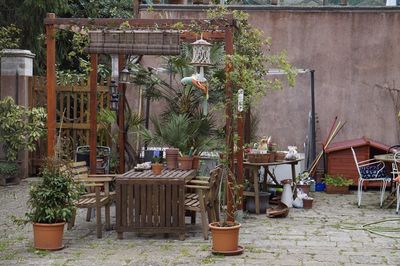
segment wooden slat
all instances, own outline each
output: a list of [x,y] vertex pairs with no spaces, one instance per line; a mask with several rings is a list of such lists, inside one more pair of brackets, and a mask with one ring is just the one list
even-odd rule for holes
[[127,190],[127,186],[122,186],[121,189],[121,208],[121,220],[124,225],[128,224],[127,223]]
[[141,203],[140,212],[140,227],[142,227],[146,226],[146,185],[140,185],[140,196],[141,200],[140,205]]
[[165,185],[161,185],[160,188],[160,196],[159,200],[160,208],[160,227],[165,227],[166,223],[166,187]]
[[128,220],[127,224],[128,226],[132,226],[133,224],[133,210],[134,208],[133,203],[134,205],[133,196],[133,185],[129,185],[127,186],[128,200]]
[[152,198],[153,205],[152,203],[153,212],[152,210],[154,222],[154,226],[159,226],[159,185],[155,184],[153,186],[153,195],[152,193],[153,199]]
[[146,226],[152,226],[152,208],[153,206],[152,201],[153,197],[152,185],[147,185],[146,188],[146,202],[147,206],[146,207],[146,214],[147,218],[146,222]]
[[134,188],[135,210],[135,226],[137,229],[140,225],[140,210],[141,202],[140,189],[140,185],[136,184],[134,184]]
[[[172,212],[173,226],[178,226],[178,209],[176,205],[172,207]],[[177,202],[178,198],[178,189],[177,185],[172,185],[172,204],[170,205],[174,205]]]
[[178,198],[179,202],[178,209],[178,225],[182,227],[186,226],[185,225],[185,208],[184,203],[185,193],[184,182],[182,182],[182,183],[178,188]]
[[171,186],[170,184],[166,184],[166,199],[165,203],[166,215],[165,214],[166,220],[166,225],[167,227],[172,225],[171,222],[171,206],[172,208],[171,197],[172,196],[171,193],[172,193]]

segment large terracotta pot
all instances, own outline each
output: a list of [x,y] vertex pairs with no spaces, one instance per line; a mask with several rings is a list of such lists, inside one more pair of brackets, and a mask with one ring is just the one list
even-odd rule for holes
[[63,238],[65,221],[61,223],[48,224],[38,223],[33,223],[34,245],[35,249],[50,250],[58,250],[63,248]]
[[178,169],[183,170],[188,170],[192,169],[193,157],[185,156],[181,157],[178,157]]
[[238,243],[239,241],[239,230],[241,226],[240,224],[235,224],[231,223],[231,226],[225,227],[220,227],[218,222],[214,222],[209,224],[209,228],[210,228],[212,236],[212,251],[215,252],[222,252],[220,253],[233,252],[238,251],[239,247]]
[[168,148],[170,149],[166,149],[166,158],[167,168],[170,169],[176,169],[177,167],[177,160],[179,152],[179,150],[174,148]]

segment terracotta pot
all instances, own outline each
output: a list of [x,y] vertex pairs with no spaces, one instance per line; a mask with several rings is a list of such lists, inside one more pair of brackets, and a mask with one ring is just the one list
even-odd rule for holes
[[155,175],[160,175],[162,171],[163,165],[158,163],[154,163],[156,164],[152,164],[152,173]]
[[297,184],[296,187],[303,190],[303,192],[307,194],[308,195],[310,191],[310,185],[308,184]]
[[179,150],[174,148],[168,148],[170,149],[166,149],[166,158],[167,168],[170,169],[176,169],[177,167],[177,160],[179,152]]
[[308,199],[304,198],[303,201],[303,208],[306,209],[310,209],[312,208],[313,200],[314,199]]
[[222,252],[237,251],[238,249],[239,234],[239,230],[241,226],[240,224],[235,225],[231,222],[232,226],[226,227],[219,227],[219,222],[215,222],[208,225],[211,231],[212,237],[212,251],[215,252]]
[[178,157],[178,169],[183,170],[188,170],[192,169],[192,165],[193,157],[185,156],[181,157]]
[[327,184],[326,185],[326,193],[329,194],[348,194],[349,192],[349,186],[335,186]]
[[193,156],[192,165],[192,169],[196,169],[196,170],[200,168],[200,157],[198,156]]
[[61,223],[48,224],[38,223],[33,223],[34,245],[35,249],[52,250],[58,250],[63,248],[63,237],[65,221]]

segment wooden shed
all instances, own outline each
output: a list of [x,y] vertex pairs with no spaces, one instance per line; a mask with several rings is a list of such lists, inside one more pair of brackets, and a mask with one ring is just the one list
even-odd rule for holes
[[[375,155],[388,153],[389,146],[367,138],[363,136],[362,138],[338,142],[332,144],[326,149],[327,161],[327,173],[330,175],[341,175],[349,179],[352,179],[354,185],[357,185],[358,179],[358,172],[352,155],[351,146],[355,150],[357,157],[358,161],[370,159]],[[367,182],[367,185],[376,186],[371,182]]]

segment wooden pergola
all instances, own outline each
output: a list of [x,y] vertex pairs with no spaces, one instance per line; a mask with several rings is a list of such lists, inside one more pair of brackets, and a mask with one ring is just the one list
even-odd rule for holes
[[[196,19],[136,19],[102,18],[93,19],[83,18],[57,18],[54,13],[49,13],[44,20],[46,28],[47,74],[47,128],[48,132],[47,139],[47,148],[48,156],[54,156],[55,152],[56,130],[56,77],[55,60],[56,48],[55,31],[58,29],[64,29],[74,26],[99,27],[97,28],[112,27],[117,27],[123,23],[129,22],[131,29],[146,29],[169,30],[174,29],[174,25],[178,24],[183,25],[180,36],[181,40],[192,40],[196,38],[196,34],[190,32],[190,26],[194,24],[199,25],[204,33],[203,35],[206,39],[225,42],[225,51],[227,55],[232,55],[234,51],[233,35],[235,28],[235,22],[232,16],[211,21]],[[98,53],[90,53],[91,70],[89,79],[90,93],[89,111],[90,131],[89,137],[90,155],[90,173],[94,174],[96,170],[97,121],[96,117],[97,109],[97,77]],[[226,137],[226,144],[228,148],[228,154],[229,166],[233,174],[234,164],[234,158],[233,153],[234,149],[233,130],[233,100],[232,83],[229,79],[225,86],[226,102],[225,107],[226,123],[225,127]],[[124,144],[126,140],[126,133],[124,127],[125,95],[125,86],[119,82],[118,88],[120,96],[118,115],[119,135],[118,139],[119,167],[119,173],[125,173],[125,155]],[[237,158],[237,183],[243,184],[243,133],[240,129],[238,133],[239,137],[238,144],[239,150]],[[122,71],[125,56],[124,54],[119,54],[119,71]],[[232,208],[232,193],[227,193],[228,203],[228,208]],[[227,72],[231,71],[231,66],[227,64],[224,69]],[[239,115],[238,124],[243,124],[240,113]],[[232,175],[229,175],[228,181],[232,181]]]

